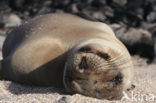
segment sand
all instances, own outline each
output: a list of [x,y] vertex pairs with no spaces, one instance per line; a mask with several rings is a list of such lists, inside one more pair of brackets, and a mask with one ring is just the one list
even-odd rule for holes
[[144,102],[151,103],[156,103],[156,64],[152,64],[148,65],[146,62],[148,61],[145,59],[141,59],[141,58],[137,56],[133,56],[134,68],[134,83],[136,86],[136,88],[132,91],[131,91],[129,96],[127,97],[126,98],[126,93],[123,100],[115,101],[101,100],[94,98],[83,96],[79,94],[70,95],[66,94],[64,90],[56,89],[58,88],[48,87],[39,87],[24,85],[20,84],[10,81],[0,81],[0,103],[134,103],[146,103]]

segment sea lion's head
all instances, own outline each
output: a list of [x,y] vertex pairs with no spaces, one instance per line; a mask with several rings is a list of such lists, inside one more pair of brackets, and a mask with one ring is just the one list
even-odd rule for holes
[[80,43],[76,46],[73,49],[66,62],[65,67],[63,80],[65,88],[68,92],[75,93],[79,93],[84,95],[93,97],[97,98],[114,99],[120,99],[122,96],[122,92],[125,91],[130,88],[131,84],[132,75],[132,71],[133,67],[129,53],[128,53],[126,48],[123,46],[121,42],[117,41],[118,42],[113,41],[98,39],[92,39]]

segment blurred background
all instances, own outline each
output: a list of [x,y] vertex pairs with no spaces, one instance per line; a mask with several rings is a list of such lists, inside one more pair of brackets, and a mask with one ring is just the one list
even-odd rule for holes
[[90,20],[95,20],[103,22],[108,24],[113,29],[116,34],[117,37],[125,44],[132,55],[137,55],[142,58],[145,58],[147,63],[154,63],[156,54],[156,0],[1,0],[0,3],[0,47],[1,47],[4,39],[8,32],[16,26],[17,26],[26,21],[36,16],[49,13],[60,12],[65,12],[74,14]]

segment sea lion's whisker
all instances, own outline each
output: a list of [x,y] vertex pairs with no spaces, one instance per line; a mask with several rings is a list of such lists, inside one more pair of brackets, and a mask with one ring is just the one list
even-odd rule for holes
[[[124,58],[122,61],[118,62],[111,61],[107,63],[106,62],[101,64],[102,65],[97,65],[97,68],[102,68],[100,67],[108,68],[121,67],[123,66],[124,68],[124,66],[128,68],[130,66],[127,66],[129,60],[127,59],[125,60]],[[115,64],[115,65],[114,66],[114,64]]]

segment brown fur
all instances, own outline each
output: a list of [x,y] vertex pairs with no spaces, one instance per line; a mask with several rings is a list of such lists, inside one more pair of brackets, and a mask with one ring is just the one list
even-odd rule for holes
[[75,93],[75,92],[94,97],[101,98],[114,99],[112,98],[120,97],[122,92],[129,88],[131,84],[132,72],[132,68],[133,68],[129,53],[125,47],[115,36],[113,32],[106,24],[98,22],[93,22],[68,14],[49,14],[37,17],[22,25],[16,28],[8,34],[3,46],[2,75],[7,79],[23,83],[38,85],[47,86],[51,86],[63,88],[65,86],[67,91]]

